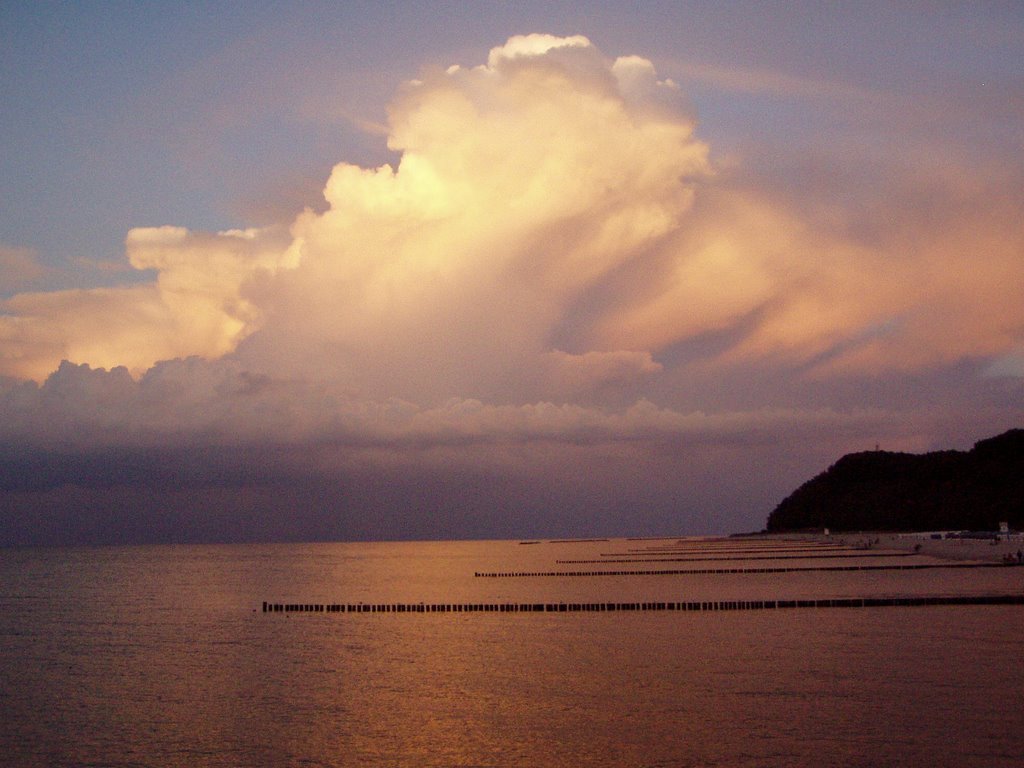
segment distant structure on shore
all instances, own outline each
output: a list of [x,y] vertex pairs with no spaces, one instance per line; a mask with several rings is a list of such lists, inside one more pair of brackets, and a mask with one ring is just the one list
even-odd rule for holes
[[941,451],[917,455],[876,450],[846,455],[784,499],[768,517],[767,531],[776,532],[830,528],[832,532],[866,530],[891,531],[963,530],[998,531],[1000,522],[1008,522],[1011,528],[1024,529],[1024,429],[1013,429],[997,436],[977,442],[971,451]]

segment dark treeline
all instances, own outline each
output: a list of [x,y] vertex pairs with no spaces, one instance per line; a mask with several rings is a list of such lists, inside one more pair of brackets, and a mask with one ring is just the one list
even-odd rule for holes
[[918,455],[880,451],[864,452],[846,455],[822,473],[804,484],[778,505],[768,518],[767,531],[774,532],[828,528],[834,531],[995,530],[1000,522],[1007,522],[1016,529],[1024,528],[1024,429],[1014,429],[995,437],[980,441],[969,451],[942,451]]

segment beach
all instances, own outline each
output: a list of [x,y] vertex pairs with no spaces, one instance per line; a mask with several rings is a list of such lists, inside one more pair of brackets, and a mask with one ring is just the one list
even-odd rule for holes
[[985,562],[1004,562],[1008,557],[1016,558],[1019,552],[1024,552],[1024,533],[1018,532],[999,534],[997,538],[946,538],[946,532],[914,532],[904,533],[882,532],[843,532],[831,534],[779,534],[779,538],[810,540],[842,546],[863,547],[876,550],[916,551],[923,555],[944,559]]

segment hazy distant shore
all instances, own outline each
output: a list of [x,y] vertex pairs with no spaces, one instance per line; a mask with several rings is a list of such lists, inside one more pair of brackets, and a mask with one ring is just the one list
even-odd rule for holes
[[1016,556],[1019,551],[1024,551],[1024,534],[1000,535],[999,540],[963,538],[932,538],[932,533],[850,532],[826,534],[789,533],[767,534],[770,538],[808,540],[841,545],[869,547],[876,550],[914,550],[919,547],[920,554],[946,559],[987,562],[1004,560],[1007,555]]

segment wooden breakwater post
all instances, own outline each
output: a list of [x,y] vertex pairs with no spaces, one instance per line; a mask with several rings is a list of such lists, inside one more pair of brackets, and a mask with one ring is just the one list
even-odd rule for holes
[[638,612],[661,611],[696,612],[796,609],[805,608],[848,608],[987,605],[1024,605],[1024,594],[994,594],[988,595],[920,596],[754,600],[602,602],[466,603],[279,603],[263,602],[262,613],[299,613],[374,613],[568,613],[591,612]]

